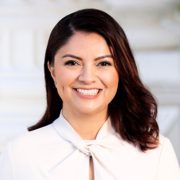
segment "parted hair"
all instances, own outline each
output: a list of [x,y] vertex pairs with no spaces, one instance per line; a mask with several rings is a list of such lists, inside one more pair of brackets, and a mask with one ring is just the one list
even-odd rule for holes
[[27,129],[31,131],[45,126],[50,124],[59,117],[60,111],[62,108],[62,100],[59,96],[47,66],[48,63],[53,64],[55,55],[60,48],[65,45],[71,36],[77,31],[88,32],[95,32],[102,36],[106,41],[111,50],[115,65],[119,75],[119,81],[117,93],[108,106],[108,113],[111,119],[112,126],[119,135],[126,141],[133,144],[143,151],[157,147],[159,142],[159,128],[156,120],[157,112],[157,103],[150,91],[145,87],[140,78],[133,54],[126,36],[123,29],[115,19],[104,11],[96,9],[82,9],[67,15],[58,22],[53,29],[50,35],[45,54],[44,67],[46,91],[47,105],[44,115],[36,124]]

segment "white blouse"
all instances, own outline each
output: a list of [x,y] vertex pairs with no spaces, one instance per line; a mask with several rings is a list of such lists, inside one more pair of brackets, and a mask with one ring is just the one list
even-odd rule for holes
[[62,115],[50,125],[27,133],[19,138],[8,144],[6,150],[2,153],[0,161],[0,180],[89,180],[89,158],[92,157],[94,170],[94,180],[180,180],[180,172],[177,160],[174,151],[170,142],[167,138],[160,136],[160,145],[155,149],[142,152],[136,147],[123,140],[114,130],[111,125],[110,120],[106,121],[98,133],[96,140],[83,140],[65,119]]

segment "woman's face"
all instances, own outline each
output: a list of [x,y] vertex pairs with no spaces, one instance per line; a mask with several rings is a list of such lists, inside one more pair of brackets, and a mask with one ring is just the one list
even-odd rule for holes
[[63,47],[60,48],[55,55],[53,65],[47,65],[53,78],[59,95],[61,97],[63,104],[63,111],[70,112],[75,111],[81,113],[89,114],[102,113],[107,113],[108,105],[111,101],[115,95],[118,87],[118,83],[119,79],[117,71],[109,48],[104,38],[96,33],[88,33],[79,31],[74,34]]

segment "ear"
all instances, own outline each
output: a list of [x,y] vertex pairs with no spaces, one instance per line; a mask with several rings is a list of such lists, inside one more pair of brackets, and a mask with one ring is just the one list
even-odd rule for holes
[[55,75],[54,70],[54,66],[49,63],[49,60],[47,63],[47,66],[52,78],[53,78],[53,79],[55,83]]

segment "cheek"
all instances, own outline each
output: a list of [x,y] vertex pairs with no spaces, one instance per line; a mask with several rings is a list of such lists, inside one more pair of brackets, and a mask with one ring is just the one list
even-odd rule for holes
[[114,71],[110,73],[104,73],[103,77],[104,81],[104,82],[108,88],[112,88],[115,92],[118,86],[119,78],[119,77],[117,72],[115,71]]
[[61,68],[57,68],[56,70],[55,68],[55,84],[57,89],[59,93],[61,93],[63,88],[65,87],[68,81],[68,74],[62,69]]
[[62,71],[58,71],[58,73],[56,70],[55,77],[55,85],[59,95],[63,102],[66,97],[66,94],[68,93],[65,93],[69,83],[69,77],[67,73],[66,75],[66,73]]
[[57,88],[65,88],[71,85],[76,78],[77,77],[77,73],[71,70],[69,70],[65,68],[58,68],[57,70],[56,68],[55,74],[55,78],[57,86]]

